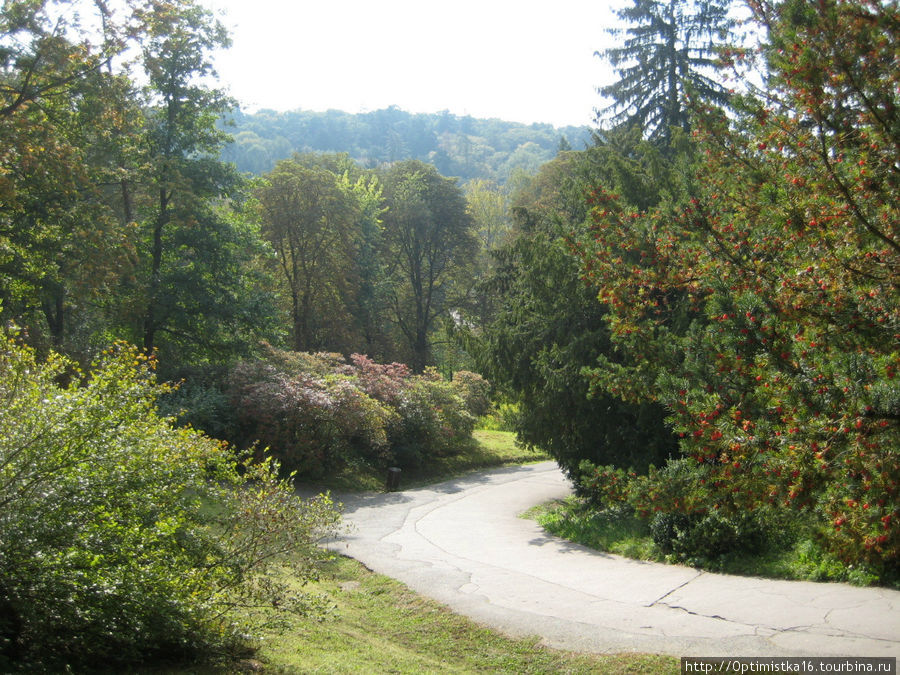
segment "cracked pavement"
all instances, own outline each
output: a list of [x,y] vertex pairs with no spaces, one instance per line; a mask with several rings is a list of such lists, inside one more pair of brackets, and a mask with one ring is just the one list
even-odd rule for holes
[[518,517],[530,507],[571,493],[571,486],[553,462],[482,472],[426,488],[383,494],[339,495],[350,531],[329,545],[334,551],[355,558],[374,571],[402,581],[416,591],[444,603],[454,611],[513,636],[539,635],[548,646],[595,653],[646,652],[690,656],[900,656],[900,592],[886,589],[859,588],[843,584],[781,581],[707,573],[688,567],[636,561],[591,550],[546,534],[537,523]]

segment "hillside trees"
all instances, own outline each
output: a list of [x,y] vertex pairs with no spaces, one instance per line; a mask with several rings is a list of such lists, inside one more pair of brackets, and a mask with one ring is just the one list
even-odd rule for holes
[[[618,11],[618,16],[630,24],[624,31],[628,37],[618,46],[596,53],[617,69],[619,80],[598,90],[601,94],[612,98],[613,103],[599,114],[602,123],[606,114],[613,126],[639,126],[649,138],[666,143],[671,137],[671,128],[690,129],[688,97],[713,104],[725,105],[729,97],[728,90],[713,78],[717,48],[724,46],[734,22],[727,16],[730,4],[727,0],[703,0],[699,2],[686,2],[682,0],[634,0],[633,5]],[[610,29],[612,35],[620,35],[621,29]]]
[[234,142],[223,150],[222,159],[235,163],[240,170],[260,174],[270,171],[278,160],[290,158],[293,153],[346,153],[363,167],[374,168],[384,162],[418,159],[432,164],[445,176],[456,176],[465,181],[480,178],[504,185],[515,168],[532,167],[552,159],[564,136],[573,147],[580,148],[590,141],[589,127],[556,128],[542,124],[527,125],[499,120],[455,116],[446,111],[434,114],[410,113],[394,108],[364,113],[352,114],[335,110],[316,112],[299,110],[281,113],[270,110],[262,110],[252,114],[235,111],[227,117],[233,125]]
[[412,368],[418,374],[429,364],[429,336],[438,320],[456,306],[456,299],[465,289],[464,272],[473,262],[477,249],[477,241],[462,192],[454,180],[441,176],[434,167],[412,159],[390,167],[383,175],[387,210],[384,215],[384,242],[388,257],[388,300],[391,317],[403,335]]
[[[896,578],[900,553],[898,432],[898,273],[897,150],[900,146],[896,57],[898,10],[891,4],[826,0],[814,6],[804,2],[754,3],[755,16],[769,29],[770,88],[763,97],[745,99],[737,121],[711,112],[700,128],[704,161],[698,165],[690,200],[642,210],[631,207],[612,190],[598,188],[593,195],[593,226],[578,241],[584,272],[609,308],[609,322],[617,349],[634,357],[633,363],[601,363],[593,372],[597,388],[623,396],[665,404],[692,469],[689,484],[680,495],[659,491],[663,483],[648,482],[640,489],[643,508],[690,514],[737,514],[756,509],[804,512],[814,517],[831,553],[852,564],[863,564],[883,579]],[[682,311],[690,323],[673,325],[675,311]]]

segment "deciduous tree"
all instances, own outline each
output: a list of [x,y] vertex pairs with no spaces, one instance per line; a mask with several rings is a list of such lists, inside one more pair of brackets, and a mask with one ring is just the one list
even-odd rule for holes
[[346,276],[353,265],[353,241],[359,233],[354,230],[360,222],[361,205],[342,178],[311,158],[280,161],[256,189],[265,236],[274,247],[280,272],[289,292],[293,348],[298,352],[334,347],[333,338],[322,332],[336,313],[345,317],[341,287],[349,280]]
[[383,178],[387,208],[384,217],[384,240],[390,261],[388,290],[391,314],[405,339],[414,372],[422,372],[429,361],[429,337],[438,319],[447,316],[454,307],[458,293],[465,290],[466,281],[459,275],[472,264],[477,251],[477,241],[462,192],[454,180],[441,176],[433,166],[417,161],[408,161],[394,165],[386,171]]

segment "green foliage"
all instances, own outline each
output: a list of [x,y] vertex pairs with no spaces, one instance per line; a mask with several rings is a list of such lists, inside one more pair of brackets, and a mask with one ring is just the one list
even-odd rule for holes
[[414,376],[404,364],[377,364],[362,355],[353,355],[348,364],[340,355],[284,352],[270,348],[266,360],[241,362],[229,375],[228,392],[236,425],[232,440],[244,448],[257,444],[269,448],[285,469],[298,471],[305,478],[322,479],[356,463],[382,468],[391,465],[412,468],[432,457],[452,456],[470,443],[475,420],[463,395],[470,396],[473,405],[483,405],[486,382],[472,373],[467,379],[469,388],[444,380],[433,368]]
[[469,414],[477,418],[487,415],[491,409],[491,384],[479,374],[468,371],[458,371],[453,374],[452,386],[462,400]]
[[132,298],[140,333],[134,336],[148,352],[159,348],[164,366],[173,361],[219,360],[245,354],[254,337],[265,336],[273,313],[266,294],[256,291],[268,283],[255,261],[266,255],[259,231],[238,208],[246,185],[236,170],[216,157],[228,137],[215,126],[216,119],[234,104],[221,90],[210,87],[213,51],[229,44],[226,30],[210,11],[191,0],[155,0],[133,11],[142,32],[140,63],[147,80],[142,92],[142,124],[136,149],[123,158],[123,199],[129,206],[122,215],[139,223],[137,271]]
[[235,140],[222,151],[224,161],[234,162],[240,170],[260,175],[270,171],[278,161],[297,153],[346,153],[355,161],[368,168],[409,159],[432,163],[442,175],[459,177],[464,180],[483,179],[505,185],[514,171],[526,168],[531,172],[555,156],[561,138],[565,137],[576,148],[588,142],[591,133],[587,127],[556,128],[546,124],[527,125],[493,119],[478,119],[453,115],[446,112],[433,114],[414,114],[393,108],[356,114],[337,111],[317,112],[299,110],[280,113],[266,109],[252,114],[234,112],[227,117]]
[[213,438],[227,438],[231,436],[234,422],[228,397],[225,391],[225,368],[217,366],[205,366],[180,369],[172,374],[172,380],[176,383],[160,395],[157,404],[160,416],[172,418],[179,426],[188,426],[201,431]]
[[716,513],[700,515],[690,515],[676,512],[658,513],[650,522],[650,529],[654,542],[664,553],[672,555],[675,560],[691,563],[698,559],[714,559],[727,555],[739,555],[749,552],[759,552],[764,545],[764,532],[761,524],[750,514],[734,515],[726,516]]
[[533,517],[550,533],[595,549],[637,559],[651,560],[659,557],[649,533],[647,519],[638,518],[629,506],[623,503],[607,506],[599,506],[576,497],[570,497],[563,501],[539,506],[527,512],[524,517]]
[[502,400],[498,404],[494,404],[490,412],[486,415],[477,421],[477,428],[492,431],[515,432],[519,411],[519,405]]
[[662,409],[651,403],[630,404],[602,392],[591,395],[591,377],[584,371],[612,349],[605,317],[606,309],[596,301],[596,294],[580,279],[579,260],[568,246],[567,233],[581,228],[586,212],[582,189],[590,174],[615,175],[619,167],[607,158],[615,154],[602,147],[589,153],[568,153],[544,167],[532,184],[518,195],[512,239],[496,253],[496,266],[488,285],[497,310],[487,325],[468,336],[480,370],[519,407],[514,426],[521,441],[550,453],[568,473],[575,475],[581,460],[645,470],[650,463],[661,464],[674,448],[674,440],[662,422]]
[[[884,65],[894,58],[897,7],[853,2],[825,3],[813,13],[806,3],[755,4],[756,16],[769,30],[770,89],[761,97],[743,99],[737,118],[708,110],[697,135],[704,161],[683,167],[684,188],[655,205],[637,208],[606,184],[592,193],[593,226],[575,239],[584,274],[608,308],[607,320],[618,359],[603,359],[592,373],[596,389],[630,400],[655,401],[665,406],[688,461],[696,465],[689,491],[680,497],[705,514],[717,507],[726,520],[748,510],[812,514],[828,551],[846,564],[864,565],[885,581],[897,577],[900,540],[897,500],[900,479],[897,374],[898,296],[897,180],[892,170],[897,142],[897,71]],[[667,503],[684,510],[662,486],[653,484]]]
[[[128,267],[129,225],[118,222],[101,187],[113,180],[108,153],[113,136],[132,130],[124,98],[129,94],[126,84],[100,67],[123,48],[112,27],[109,31],[82,30],[77,12],[59,12],[52,2],[5,3],[0,14],[0,143],[4,148],[0,162],[0,294],[5,318],[29,325],[31,342],[45,348],[85,351],[103,295]],[[97,16],[89,7],[82,7],[86,23]]]
[[[243,178],[216,157],[225,138],[214,122],[232,103],[209,84],[212,73],[210,52],[228,42],[222,26],[194,0],[161,0],[113,5],[76,0],[58,8],[54,2],[5,3],[0,14],[2,73],[0,77],[0,143],[6,149],[0,159],[0,294],[5,318],[27,328],[28,341],[42,349],[69,353],[85,365],[103,346],[118,338],[140,343],[149,351],[158,348],[164,367],[240,356],[261,336],[271,337],[273,309],[269,303],[268,282],[257,261],[268,254],[259,235],[240,210]],[[127,50],[135,59],[114,58]]]
[[0,667],[55,670],[120,667],[161,659],[191,658],[243,648],[254,629],[242,609],[264,603],[297,612],[311,610],[315,601],[280,584],[275,566],[286,562],[300,578],[312,578],[322,554],[314,542],[334,529],[338,516],[327,498],[302,503],[288,484],[279,480],[271,462],[243,466],[241,473],[229,448],[191,430],[176,428],[155,413],[155,399],[164,389],[155,384],[146,358],[127,346],[109,350],[84,379],[64,387],[57,383],[70,364],[55,355],[43,364],[29,350],[6,338],[0,348],[0,625]]
[[457,453],[462,445],[470,441],[475,424],[475,418],[469,411],[457,387],[446,381],[433,369],[426,369],[425,373],[410,380],[403,392],[397,408],[399,419],[390,432],[395,458],[400,466],[418,466],[428,461],[431,456],[448,456]]
[[429,340],[440,319],[459,305],[466,294],[473,261],[478,250],[478,243],[462,191],[454,180],[440,175],[434,166],[411,160],[390,166],[382,175],[386,198],[383,239],[385,259],[391,262],[387,265],[385,283],[389,316],[400,332],[409,362],[414,372],[421,373],[430,362],[431,349]]
[[[537,520],[548,532],[592,548],[636,559],[662,562],[678,560],[703,569],[747,576],[813,581],[847,582],[859,585],[872,585],[880,580],[866,566],[842,562],[827,552],[814,535],[815,526],[808,517],[796,513],[790,523],[762,520],[761,524],[750,522],[755,531],[763,535],[757,539],[757,533],[750,539],[759,541],[761,545],[724,550],[718,543],[734,537],[735,524],[716,515],[709,534],[724,531],[724,536],[711,538],[704,528],[693,529],[682,524],[691,522],[691,517],[684,514],[672,513],[661,514],[652,519],[662,541],[673,542],[683,551],[680,555],[664,552],[651,536],[650,520],[637,515],[629,504],[621,503],[611,506],[597,505],[582,498],[571,497],[566,500],[536,507],[524,515]],[[697,544],[719,553],[697,555],[692,550]],[[682,531],[698,538],[688,547],[688,537],[677,535]]]
[[[257,182],[254,191],[263,233],[275,252],[274,272],[285,287],[284,297],[288,298],[293,348],[300,352],[326,347],[334,349],[345,348],[350,337],[341,334],[340,325],[354,325],[353,309],[360,310],[362,320],[370,319],[374,308],[360,298],[360,294],[370,293],[377,269],[366,269],[377,261],[380,229],[381,195],[374,181],[367,182],[362,176],[351,182],[349,171],[357,169],[345,156],[296,156],[292,159],[280,161],[274,169]],[[356,276],[360,282],[359,293],[352,287]]]

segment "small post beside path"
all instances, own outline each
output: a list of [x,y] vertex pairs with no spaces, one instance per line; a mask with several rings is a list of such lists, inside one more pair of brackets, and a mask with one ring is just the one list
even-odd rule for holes
[[388,492],[396,491],[399,487],[401,469],[397,467],[390,467],[387,471],[387,476],[385,486],[385,491]]

